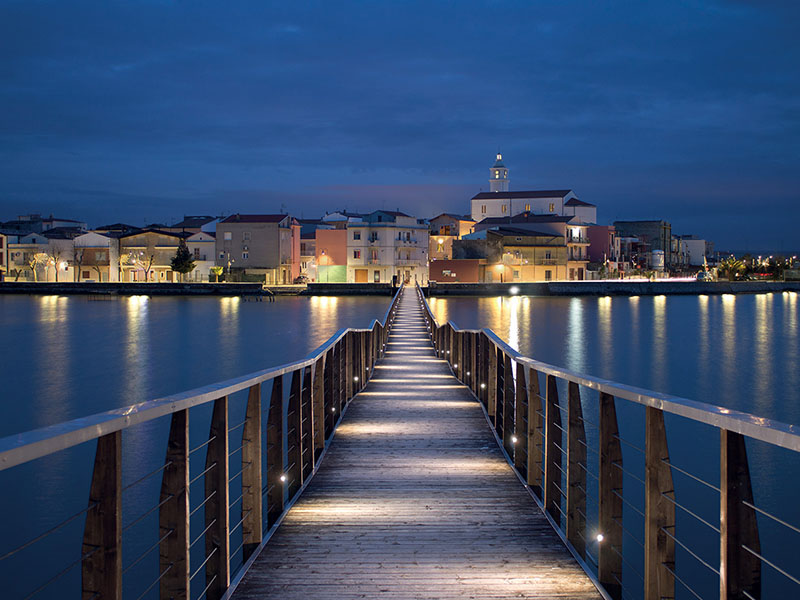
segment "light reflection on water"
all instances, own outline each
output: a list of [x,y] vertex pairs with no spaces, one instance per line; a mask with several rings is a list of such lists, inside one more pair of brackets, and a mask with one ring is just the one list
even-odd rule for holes
[[431,299],[431,308],[440,322],[445,318],[464,328],[490,328],[522,353],[541,361],[625,383],[757,414],[791,423],[800,423],[800,349],[798,345],[798,310],[797,293],[780,294],[701,296],[610,297],[542,297],[478,298],[452,297]]

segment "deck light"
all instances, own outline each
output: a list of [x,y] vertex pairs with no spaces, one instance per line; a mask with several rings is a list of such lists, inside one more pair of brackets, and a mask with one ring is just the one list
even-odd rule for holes
[[470,375],[470,371],[467,371],[466,374],[468,377]]
[[519,439],[515,436],[512,436],[511,440],[512,444],[516,444],[518,440]]
[[602,533],[598,533],[596,536],[596,540],[598,543],[603,541],[604,540],[604,536]]
[[336,412],[336,408],[334,407],[332,407],[331,410],[332,413],[335,413]]
[[453,367],[456,368],[458,367],[458,364],[454,364]]
[[286,482],[287,478],[285,474],[281,474],[280,477],[280,481],[282,482]]
[[359,379],[358,376],[355,376],[354,379],[355,382],[358,382]]
[[485,383],[481,383],[480,387],[482,388],[480,389],[484,389],[486,388],[486,384]]

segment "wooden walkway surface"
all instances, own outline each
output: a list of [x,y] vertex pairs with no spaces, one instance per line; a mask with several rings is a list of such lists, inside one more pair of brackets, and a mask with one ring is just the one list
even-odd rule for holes
[[504,459],[478,403],[469,390],[454,378],[445,362],[435,357],[415,291],[404,292],[383,358],[366,388],[352,401],[319,470],[233,594],[235,600],[273,599],[294,600],[401,598],[440,599],[558,598],[593,599],[602,597],[561,542]]

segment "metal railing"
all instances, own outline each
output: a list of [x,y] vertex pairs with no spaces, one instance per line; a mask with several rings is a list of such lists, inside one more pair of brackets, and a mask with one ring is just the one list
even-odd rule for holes
[[[437,354],[448,361],[456,377],[469,387],[480,402],[508,460],[571,552],[590,575],[595,576],[609,598],[696,598],[762,598],[762,569],[769,572],[773,597],[800,597],[800,570],[789,551],[799,540],[800,526],[755,504],[745,439],[775,452],[786,449],[792,466],[796,466],[800,444],[800,427],[732,410],[604,380],[534,360],[520,354],[490,330],[461,330],[451,322],[438,324],[419,286],[417,290]],[[691,430],[688,466],[671,462],[667,434]],[[783,550],[770,557],[763,549],[759,529],[772,528],[771,541],[779,539]],[[704,464],[703,437],[718,451],[718,482],[709,475],[717,466]],[[714,498],[700,502],[701,494],[678,493],[693,486]],[[779,509],[796,510],[796,500],[791,493]],[[711,536],[712,540],[697,544],[702,536]]]
[[[179,394],[0,439],[0,470],[8,482],[10,469],[97,440],[87,507],[52,525],[10,548],[0,547],[0,565],[16,556],[43,549],[49,537],[83,521],[82,536],[68,542],[70,547],[81,548],[78,558],[55,568],[55,573],[43,581],[22,582],[24,599],[49,595],[120,600],[124,592],[133,599],[157,595],[161,599],[215,600],[229,595],[314,473],[350,400],[364,387],[385,350],[388,333],[393,323],[401,286],[381,321],[375,320],[369,329],[341,329],[304,359]],[[123,486],[123,465],[135,464],[139,456],[123,455],[123,432],[141,433],[145,427],[168,417],[169,425],[164,445],[165,459],[158,467]],[[190,411],[211,408],[209,435],[192,448],[190,444],[190,423],[198,439]],[[161,483],[152,506],[131,505],[143,496],[136,492],[160,476]],[[236,413],[230,400],[238,393],[247,395],[241,419],[231,424],[228,419]],[[80,590],[62,588],[66,575],[80,568]],[[123,542],[135,536],[139,550],[134,557],[123,556]],[[46,560],[43,553],[35,557],[42,565],[61,555],[52,552]],[[123,525],[123,503],[127,512],[137,515]],[[142,579],[142,564],[149,565],[151,577]],[[145,528],[152,543],[139,543]],[[269,398],[261,398],[269,385]],[[231,441],[241,440],[231,449]],[[4,581],[5,594],[10,582]]]

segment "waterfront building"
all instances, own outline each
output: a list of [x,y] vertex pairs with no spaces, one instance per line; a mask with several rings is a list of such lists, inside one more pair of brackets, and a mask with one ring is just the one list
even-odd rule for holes
[[7,221],[1,224],[0,227],[8,233],[14,233],[20,235],[24,235],[32,233],[41,233],[53,229],[62,227],[71,228],[76,228],[84,232],[87,228],[87,223],[75,220],[62,218],[56,218],[52,214],[48,217],[43,217],[37,213],[30,213],[32,214],[18,216],[16,220]]
[[300,273],[300,223],[288,214],[241,214],[237,213],[222,220],[217,224],[216,241],[216,258],[218,266],[223,266],[225,270],[235,278],[250,279],[256,278],[268,284],[291,284]]
[[429,261],[452,259],[452,245],[453,241],[471,233],[475,223],[469,216],[460,216],[447,213],[444,213],[429,220],[430,233],[429,236],[429,253]]
[[620,252],[620,246],[619,237],[614,226],[602,225],[591,225],[587,227],[587,235],[589,242],[588,253],[589,261],[595,263],[599,263],[606,266],[607,271],[615,270],[619,270]]
[[0,233],[0,282],[4,281],[7,273],[8,261],[8,254],[7,239],[5,234]]
[[[669,270],[673,267],[673,254],[671,224],[663,220],[641,220],[639,221],[615,221],[614,225],[620,237],[637,238],[637,259],[631,263],[642,265],[644,269]],[[650,256],[641,256],[645,252],[649,252]],[[664,265],[659,269],[660,263]]]
[[401,212],[379,210],[364,216],[360,221],[350,221],[347,225],[347,281],[351,283],[382,282],[392,282],[395,277],[399,281],[426,283],[428,279],[428,225],[424,220],[418,219]]
[[176,253],[181,240],[185,240],[192,234],[171,232],[158,229],[144,229],[119,236],[119,257],[120,281],[129,281],[172,282],[178,279],[172,270],[172,260]]
[[47,262],[49,246],[49,240],[39,233],[27,233],[29,234],[7,235],[9,275],[15,280],[32,281],[46,281],[51,270]]
[[113,234],[90,231],[74,238],[73,242],[75,281],[83,281],[90,280],[100,282],[117,282],[119,277],[119,238]]
[[682,266],[689,267],[703,267],[713,255],[713,243],[706,240],[698,238],[693,235],[683,235],[675,237],[679,248],[679,255]]
[[316,281],[322,283],[347,283],[348,232],[346,228],[338,228],[320,227],[315,230],[315,257],[317,268],[317,274]]
[[300,240],[300,275],[308,278],[308,281],[315,281],[317,276],[317,267],[315,247],[316,247],[316,229],[306,232],[301,231]]
[[[520,229],[553,234],[562,237],[563,243],[566,248],[566,263],[565,280],[582,280],[586,278],[586,270],[589,260],[588,250],[589,246],[588,231],[589,225],[582,222],[577,217],[571,216],[547,215],[539,215],[527,212],[508,217],[499,217],[487,218],[477,223],[474,227],[476,233],[486,230],[502,227]],[[559,276],[560,271],[554,271],[551,275],[556,280]]]
[[477,193],[471,200],[471,219],[476,222],[486,218],[499,218],[508,217],[525,212],[538,215],[572,216],[580,223],[597,223],[596,205],[579,200],[574,192],[569,189],[543,190],[510,191],[509,169],[504,165],[502,155],[498,152],[495,163],[490,168],[490,191]]
[[186,240],[187,247],[194,261],[195,267],[192,271],[184,276],[184,281],[206,282],[215,280],[210,277],[211,273],[210,268],[216,265],[216,238],[214,232],[201,230],[190,235]]

